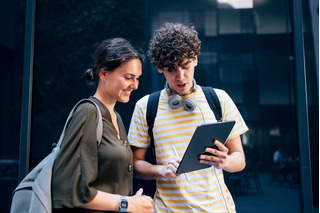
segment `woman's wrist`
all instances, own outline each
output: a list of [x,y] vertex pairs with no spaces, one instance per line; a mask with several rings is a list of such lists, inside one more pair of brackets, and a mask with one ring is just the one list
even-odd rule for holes
[[118,204],[119,209],[118,207],[118,212],[128,212],[129,204],[128,197],[124,196],[120,196],[119,205]]

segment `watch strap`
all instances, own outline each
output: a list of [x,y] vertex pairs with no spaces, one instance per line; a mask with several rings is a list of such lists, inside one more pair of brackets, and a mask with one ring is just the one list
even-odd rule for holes
[[128,207],[128,202],[126,198],[126,196],[121,196],[120,199],[119,207],[119,211],[117,212],[126,212],[126,211]]

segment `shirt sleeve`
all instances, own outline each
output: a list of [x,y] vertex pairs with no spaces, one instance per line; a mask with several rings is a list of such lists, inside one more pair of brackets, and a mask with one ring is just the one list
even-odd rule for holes
[[130,145],[142,148],[148,148],[150,144],[150,138],[148,134],[148,128],[146,120],[146,111],[147,103],[149,96],[149,94],[138,101],[135,106],[130,125],[128,134],[128,138]]
[[248,127],[246,125],[244,120],[235,104],[231,98],[224,90],[216,89],[215,89],[220,101],[222,112],[222,117],[223,121],[229,121],[233,120],[236,121],[235,125],[232,130],[228,138],[229,139],[240,135],[248,131]]
[[90,185],[96,179],[98,171],[98,157],[96,133],[96,118],[97,112],[95,106],[89,103],[84,103],[79,106],[74,113],[74,115],[67,127],[64,138],[62,142],[61,148],[54,165],[52,181],[52,192],[53,208],[72,208],[81,205],[90,201],[96,196],[97,190]]

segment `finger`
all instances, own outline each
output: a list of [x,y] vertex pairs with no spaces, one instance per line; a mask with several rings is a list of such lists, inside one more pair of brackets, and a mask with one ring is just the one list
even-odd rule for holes
[[181,158],[179,157],[173,157],[172,160],[178,163],[182,162],[181,161]]
[[170,159],[178,162],[182,161],[181,160],[181,157],[177,156],[175,156]]
[[221,164],[212,162],[213,161],[201,160],[198,162],[205,164],[207,164],[213,166],[218,169],[222,169],[222,168]]
[[224,144],[217,140],[214,140],[214,145],[217,146],[220,151],[224,151],[228,150],[226,146]]
[[172,174],[172,178],[177,178],[180,176],[176,174],[177,168],[178,167],[172,167],[171,170]]
[[167,164],[170,165],[172,165],[176,168],[178,168],[179,164],[179,162],[178,162],[174,160],[175,161],[171,161]]
[[214,167],[214,163],[210,161],[204,160],[203,160],[198,161],[203,164],[213,165]]
[[[200,163],[204,163],[208,164],[209,161],[211,165],[213,163],[218,163],[216,162],[220,161],[219,157],[210,155],[202,154],[204,155],[200,155],[199,157]],[[218,152],[217,150],[213,150],[213,151]],[[207,161],[205,162],[201,162],[201,160],[203,161]],[[206,150],[207,152],[207,149]]]
[[141,196],[143,192],[143,189],[141,187],[136,193],[137,196]]
[[169,162],[167,165],[167,170],[171,171],[169,172],[173,172],[177,169],[176,168],[173,163]]
[[[202,160],[208,160],[206,161],[210,160],[211,162],[211,159],[214,157],[206,154],[203,154],[199,156],[199,159]],[[206,149],[206,152],[209,152],[211,150]]]
[[166,176],[168,178],[177,178],[178,176],[177,177],[176,172],[177,168],[171,163],[168,163],[166,166],[166,171],[167,169]]
[[219,150],[214,148],[208,147],[206,147],[204,151],[208,154],[202,154],[209,157],[215,156],[218,156],[219,154]]

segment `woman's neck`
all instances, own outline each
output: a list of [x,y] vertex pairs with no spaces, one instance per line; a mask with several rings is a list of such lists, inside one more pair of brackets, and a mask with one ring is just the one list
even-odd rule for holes
[[116,131],[118,138],[120,138],[120,134],[117,118],[116,112],[115,114],[114,110],[115,102],[116,101],[112,102],[103,96],[96,92],[94,96],[96,98],[100,101],[106,106],[109,111],[113,125]]
[[94,95],[95,99],[96,98],[106,106],[110,112],[110,113],[114,113],[115,101],[111,101],[107,98],[97,92]]

